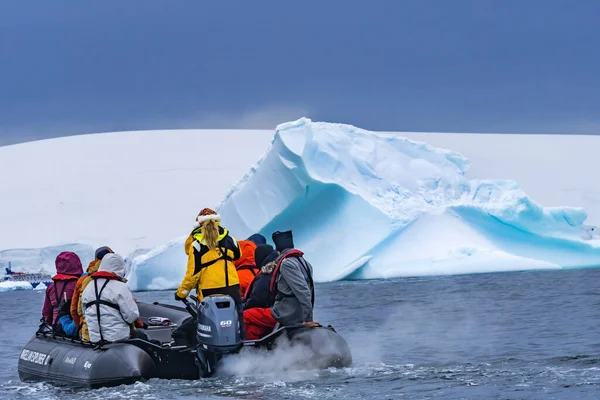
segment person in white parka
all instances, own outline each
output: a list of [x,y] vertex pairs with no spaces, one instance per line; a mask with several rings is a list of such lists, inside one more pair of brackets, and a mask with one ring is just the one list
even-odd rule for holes
[[135,330],[132,325],[139,318],[139,309],[128,286],[124,277],[126,266],[122,257],[116,254],[107,254],[102,261],[97,272],[91,275],[93,281],[88,284],[82,294],[82,302],[88,327],[91,342],[96,343],[111,342],[128,339],[133,336],[146,339],[145,334]]

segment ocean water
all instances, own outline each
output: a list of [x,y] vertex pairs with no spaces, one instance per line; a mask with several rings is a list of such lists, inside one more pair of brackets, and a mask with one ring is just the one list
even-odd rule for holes
[[[325,399],[329,398],[410,399],[600,399],[600,269],[507,273],[370,281],[351,281],[317,285],[315,319],[324,324],[332,324],[351,346],[354,359],[352,367],[339,369],[282,372],[280,367],[282,353],[256,359],[248,356],[229,358],[218,376],[199,381],[157,380],[114,388],[91,390],[57,388],[44,384],[20,383],[17,371],[18,354],[38,326],[44,293],[32,291],[0,293],[0,336],[3,352],[0,358],[0,398],[71,399],[205,399],[228,398],[253,399]],[[171,292],[135,293],[138,300],[174,303]]]

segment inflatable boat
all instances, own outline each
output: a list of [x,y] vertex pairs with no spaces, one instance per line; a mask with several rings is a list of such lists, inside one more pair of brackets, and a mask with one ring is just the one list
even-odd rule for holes
[[[154,378],[191,380],[210,376],[215,373],[223,357],[243,353],[248,348],[270,351],[280,346],[301,346],[301,354],[307,354],[301,363],[292,368],[311,368],[346,367],[352,363],[351,351],[343,338],[330,326],[307,327],[299,326],[276,327],[273,332],[260,340],[241,341],[238,313],[230,296],[208,296],[195,306],[186,301],[186,308],[156,303],[138,303],[140,318],[148,327],[142,330],[149,340],[138,338],[98,345],[56,335],[49,329],[41,327],[23,349],[18,359],[18,370],[21,381],[43,381],[53,384],[94,388],[129,384]],[[191,316],[196,320],[196,345],[178,345],[173,338],[173,331]]]

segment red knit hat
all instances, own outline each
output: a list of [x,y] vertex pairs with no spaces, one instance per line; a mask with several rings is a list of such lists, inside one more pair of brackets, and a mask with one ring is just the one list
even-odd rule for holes
[[215,212],[215,211],[209,208],[205,208],[200,211],[200,212],[196,219],[196,222],[194,223],[194,227],[198,227],[203,223],[210,220],[216,221],[220,221],[221,220],[221,216]]

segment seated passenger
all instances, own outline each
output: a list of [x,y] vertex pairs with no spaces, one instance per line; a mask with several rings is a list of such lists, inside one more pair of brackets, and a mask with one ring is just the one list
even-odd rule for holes
[[55,263],[57,274],[52,278],[53,282],[47,287],[45,297],[42,313],[43,319],[47,324],[51,325],[56,332],[60,333],[64,333],[61,323],[58,316],[62,301],[64,304],[71,301],[77,279],[82,275],[83,271],[81,262],[78,256],[72,252],[62,252],[56,258]]
[[126,266],[121,256],[112,253],[104,256],[100,264],[99,270],[91,275],[92,280],[83,291],[81,299],[85,314],[85,318],[88,328],[90,341],[94,343],[119,341],[134,337],[147,338],[144,334],[134,329],[133,324],[139,316],[139,310],[124,277]]
[[274,270],[276,264],[275,262],[278,256],[278,253],[271,245],[265,244],[257,247],[255,251],[255,260],[257,260],[260,271],[249,286],[244,296],[244,310],[252,308],[269,308],[272,304],[272,296],[270,295],[269,288],[273,270]]
[[242,296],[244,295],[249,285],[257,274],[259,270],[255,264],[254,253],[256,248],[256,244],[249,240],[243,240],[238,242],[241,254],[240,258],[234,262],[240,283],[240,291]]
[[274,250],[272,246],[264,244],[257,247],[255,253],[255,260],[261,269],[250,285],[244,296],[244,323],[246,331],[246,336],[248,340],[254,340],[259,339],[272,331],[277,322],[271,315],[270,307],[272,304],[272,297],[269,289],[273,271],[276,265],[275,261],[279,254]]
[[312,266],[304,259],[301,251],[294,249],[293,237],[291,231],[273,233],[272,238],[280,255],[277,260],[277,265],[273,273],[270,290],[275,299],[271,309],[271,314],[281,325],[286,326],[301,324],[308,326],[318,326],[318,323],[312,321],[313,317],[314,297],[314,287],[312,275]]
[[76,284],[70,309],[70,314],[78,329],[83,340],[89,342],[89,335],[87,325],[85,321],[84,311],[81,304],[81,294],[83,291],[92,280],[91,275],[98,271],[101,261],[106,254],[113,253],[115,252],[107,246],[99,247],[95,252],[95,259],[91,261],[87,268],[86,274],[79,278]]

